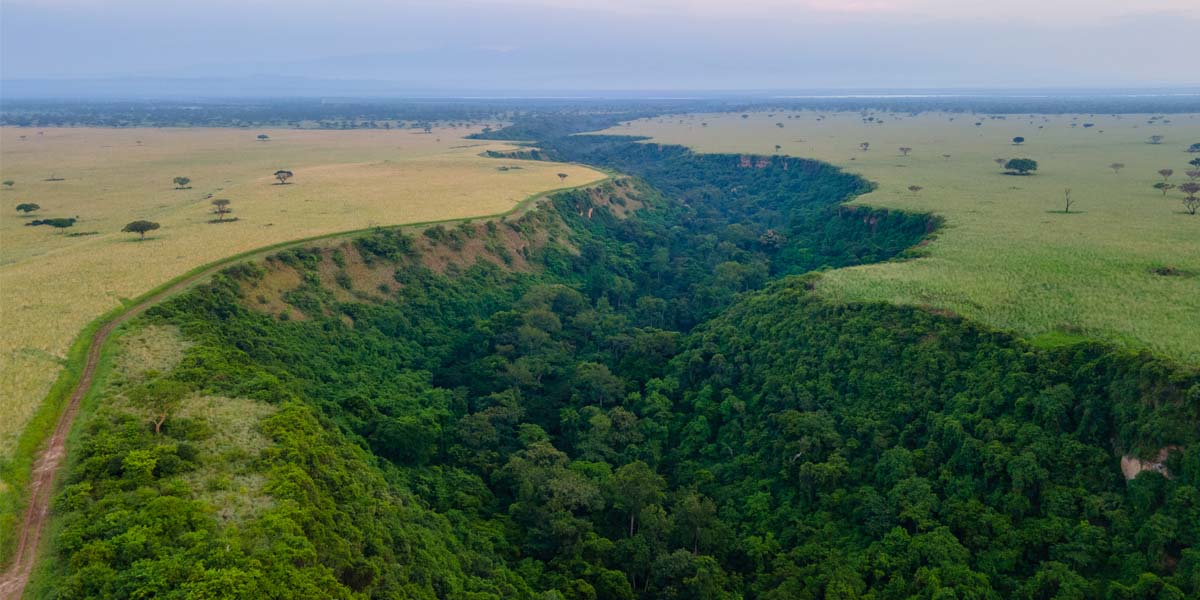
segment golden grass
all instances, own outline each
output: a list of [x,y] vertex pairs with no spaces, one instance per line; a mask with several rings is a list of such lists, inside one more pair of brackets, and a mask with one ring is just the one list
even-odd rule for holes
[[[1181,193],[1163,195],[1150,186],[1161,179],[1158,169],[1173,168],[1175,184],[1186,180],[1189,143],[1200,142],[1200,115],[1170,115],[1152,125],[1148,116],[1010,115],[1002,120],[966,114],[882,115],[885,124],[864,124],[859,113],[780,112],[740,115],[693,115],[645,120],[613,128],[609,132],[648,135],[661,142],[684,144],[702,151],[771,154],[776,152],[828,161],[878,183],[878,190],[857,199],[856,203],[944,215],[947,226],[927,248],[928,256],[917,260],[841,269],[824,275],[818,288],[835,301],[881,301],[945,309],[1044,343],[1090,335],[1129,348],[1150,350],[1186,363],[1200,363],[1200,216],[1182,215]],[[1032,177],[1005,176],[993,158],[1029,157],[1038,161],[1041,169]],[[1065,187],[1077,201],[1070,214],[1060,214]],[[1151,271],[1165,265],[1180,270],[1184,276],[1162,276]],[[1166,136],[1161,146],[1146,143],[1152,133]],[[1020,148],[1011,143],[1014,135],[1028,138]],[[1108,166],[1116,161],[1126,166],[1116,174]],[[901,146],[914,148],[907,158],[897,150]],[[916,193],[907,190],[911,184],[925,188]],[[870,142],[869,151],[858,150],[863,141]]]
[[[529,195],[563,186],[556,173],[568,173],[567,185],[599,180],[603,174],[580,166],[520,161],[521,170],[498,171],[500,165],[519,163],[479,157],[484,150],[507,148],[503,144],[461,139],[470,130],[439,129],[428,135],[404,130],[97,129],[71,128],[40,130],[0,128],[0,180],[13,179],[17,184],[0,194],[0,459],[8,456],[20,431],[57,376],[71,340],[87,323],[121,303],[197,266],[250,249],[299,238],[366,227],[493,214],[507,210]],[[12,207],[24,201],[42,205],[38,217],[79,217],[79,222],[66,232],[99,232],[92,236],[72,237],[46,227],[26,227]],[[163,226],[140,243],[118,230],[134,219],[154,220]],[[232,200],[234,222],[213,225],[209,195]],[[276,186],[271,174],[282,167],[296,172],[292,184]],[[173,177],[190,176],[192,189],[174,190]],[[255,141],[258,133],[270,134],[270,142]],[[64,181],[43,181],[53,175]]]

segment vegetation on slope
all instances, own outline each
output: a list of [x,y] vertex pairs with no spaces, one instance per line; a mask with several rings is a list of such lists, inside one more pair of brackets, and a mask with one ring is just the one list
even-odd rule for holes
[[[178,326],[190,344],[178,366],[156,379],[193,394],[248,399],[278,406],[257,427],[268,440],[244,468],[266,477],[270,506],[240,522],[221,522],[187,474],[199,468],[196,447],[211,434],[201,418],[167,417],[160,435],[133,411],[101,411],[84,432],[81,455],[58,502],[63,524],[42,590],[48,596],[109,597],[636,598],[1062,597],[1181,598],[1200,593],[1200,448],[1200,378],[1152,358],[1086,345],[1047,352],[951,317],[884,305],[830,306],[811,292],[813,277],[780,275],[893,257],[927,232],[926,217],[839,209],[838,202],[861,188],[860,181],[815,163],[695,155],[681,150],[600,139],[594,146],[550,150],[632,170],[656,188],[565,192],[520,220],[414,238],[382,231],[349,248],[290,252],[268,268],[241,266],[154,311],[153,321]],[[299,317],[259,309],[261,282],[286,268],[295,273],[295,288],[278,291]],[[428,266],[432,249],[482,238],[492,247],[478,262]],[[396,285],[365,289],[327,264],[388,264]],[[1152,457],[1166,447],[1166,473],[1148,470],[1127,484],[1118,466],[1123,453]],[[530,268],[512,269],[492,259],[518,250]],[[527,243],[502,240],[505,227]]]

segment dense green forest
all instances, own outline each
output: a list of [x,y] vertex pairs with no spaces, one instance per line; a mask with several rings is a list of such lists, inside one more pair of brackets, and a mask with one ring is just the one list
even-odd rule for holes
[[[612,168],[638,178],[553,196],[526,215],[476,228],[433,228],[419,235],[380,230],[343,249],[290,250],[265,265],[242,265],[151,311],[143,323],[177,326],[190,344],[177,367],[113,390],[133,402],[165,407],[161,432],[123,401],[100,407],[83,427],[75,458],[55,507],[59,527],[38,592],[45,597],[601,599],[668,598],[1054,598],[1179,599],[1200,596],[1200,374],[1177,366],[1090,343],[1048,351],[948,315],[886,305],[830,306],[809,292],[817,270],[898,258],[937,226],[929,217],[841,206],[867,184],[824,164],[791,158],[704,155],[624,138],[575,136],[558,124],[537,145],[550,156]],[[244,519],[224,520],[192,475],[211,466],[199,448],[218,434],[203,418],[172,414],[170,407],[191,394],[253,400],[274,409],[253,426],[266,441],[253,455],[237,457],[238,477],[259,477],[268,500]],[[282,297],[303,319],[262,310],[250,290],[280,268],[294,271],[300,284]],[[359,289],[344,268],[347,253],[394,270],[395,288]],[[434,269],[431,250],[461,250],[474,240],[504,259]],[[1151,469],[1126,482],[1118,463],[1124,453],[1151,457],[1168,447],[1165,473]],[[505,246],[513,237],[539,243]]]

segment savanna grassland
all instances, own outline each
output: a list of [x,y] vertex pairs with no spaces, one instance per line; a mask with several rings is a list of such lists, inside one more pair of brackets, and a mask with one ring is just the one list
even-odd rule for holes
[[[93,318],[199,265],[259,247],[322,234],[376,226],[497,214],[538,192],[600,179],[602,174],[583,167],[531,161],[502,161],[479,156],[487,149],[505,148],[504,144],[462,139],[471,130],[439,128],[428,134],[406,130],[308,131],[304,130],[194,129],[0,128],[0,179],[15,182],[0,191],[3,211],[0,215],[0,304],[3,308],[0,346],[0,458],[10,453],[14,440],[56,377],[72,338]],[[120,229],[138,218],[162,224],[142,241]],[[76,216],[73,228],[26,227],[30,220]],[[214,223],[211,201],[229,198],[232,222]],[[288,185],[277,185],[272,173],[283,168],[296,173]],[[20,203],[36,203],[42,208],[28,217],[13,210]],[[174,177],[189,177],[187,189],[176,189]]]
[[[700,151],[791,155],[826,160],[877,183],[876,191],[860,196],[854,203],[885,208],[934,213],[945,218],[945,225],[918,260],[863,265],[827,272],[817,286],[824,296],[835,301],[880,301],[945,310],[1051,345],[1085,336],[1099,338],[1129,348],[1145,348],[1186,363],[1200,362],[1200,217],[1185,214],[1178,189],[1164,195],[1152,185],[1163,180],[1159,169],[1174,169],[1168,181],[1177,185],[1188,181],[1189,144],[1200,142],[1200,115],[1009,115],[1002,117],[956,113],[903,114],[811,111],[765,113],[697,114],[646,119],[611,128],[607,133],[651,136],[655,142],[684,144]],[[1005,175],[995,158],[1034,158],[1040,167],[1031,177]],[[1066,188],[1074,201],[1069,213],[1063,213]],[[1160,145],[1148,143],[1151,135],[1163,135]],[[1019,147],[1011,140],[1018,135],[1027,139]],[[906,157],[898,148],[912,148]]]

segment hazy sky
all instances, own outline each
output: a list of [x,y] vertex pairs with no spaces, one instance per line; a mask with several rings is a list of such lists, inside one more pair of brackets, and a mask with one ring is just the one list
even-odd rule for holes
[[682,89],[1003,86],[1132,86],[1200,84],[1194,40],[1200,36],[1197,0],[423,0],[392,1],[370,0],[0,0],[0,75],[5,79],[129,76],[237,77],[269,75],[381,80],[415,88],[464,89]]

